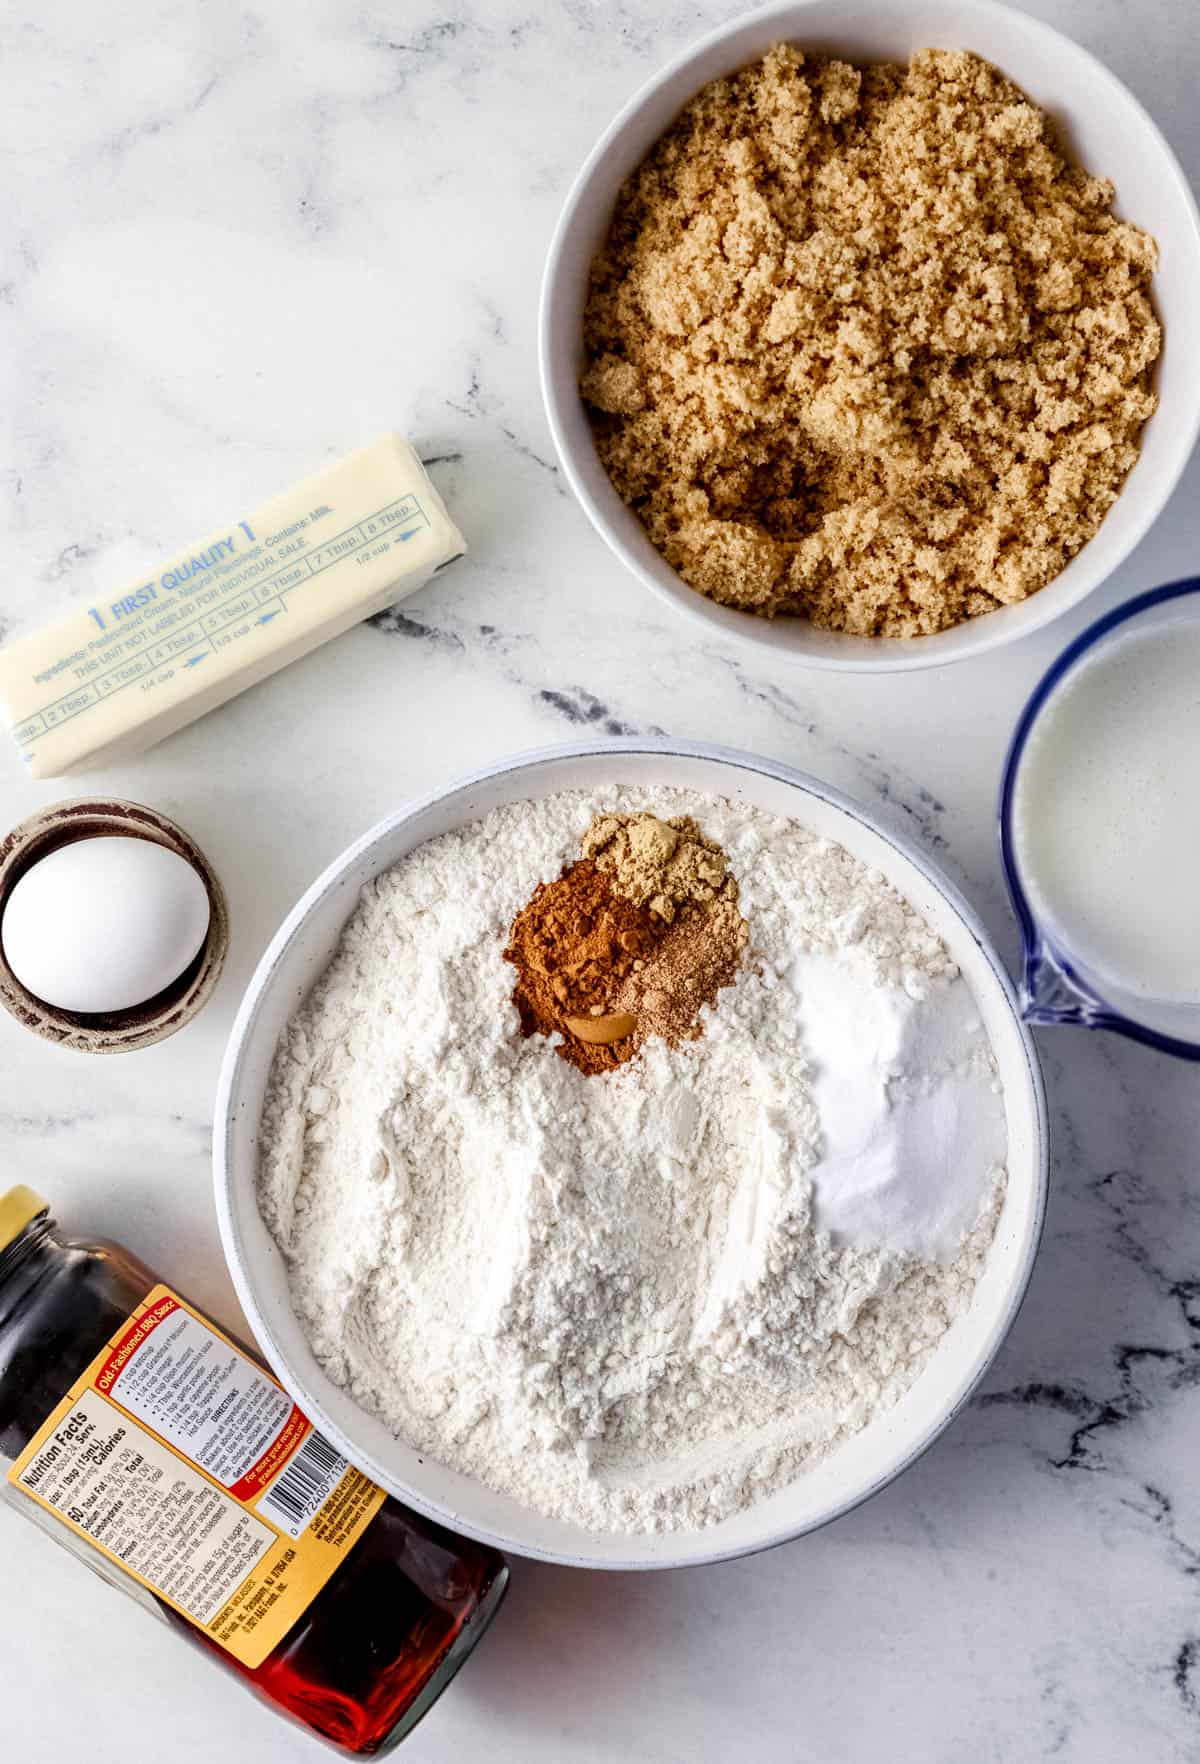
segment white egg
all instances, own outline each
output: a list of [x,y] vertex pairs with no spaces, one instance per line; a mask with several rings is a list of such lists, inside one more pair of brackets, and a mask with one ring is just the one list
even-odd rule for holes
[[53,851],[26,871],[12,888],[0,920],[0,944],[13,975],[32,995],[51,1007],[85,1014],[116,1013],[144,1003],[176,981],[200,951],[209,930],[210,904],[204,881],[192,865],[168,848],[138,837],[113,836],[78,840]]

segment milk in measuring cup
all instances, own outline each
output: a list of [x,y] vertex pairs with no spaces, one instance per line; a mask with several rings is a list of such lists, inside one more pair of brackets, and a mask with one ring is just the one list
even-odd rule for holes
[[1180,618],[1115,637],[1086,657],[1062,680],[1037,717],[1021,760],[1013,806],[1013,834],[1030,904],[1062,951],[1141,998],[1191,1004],[1200,998],[1200,623]]

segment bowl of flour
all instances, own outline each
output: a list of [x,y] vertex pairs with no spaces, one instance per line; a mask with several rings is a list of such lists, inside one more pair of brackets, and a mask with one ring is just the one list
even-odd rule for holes
[[[521,1554],[598,1568],[669,1567],[742,1555],[812,1530],[879,1490],[931,1442],[971,1394],[1011,1324],[1031,1271],[1045,1200],[1047,1139],[1040,1074],[1005,971],[971,912],[936,870],[825,785],[768,762],[714,748],[642,740],[553,749],[475,776],[382,822],[339,859],[293,910],[258,968],[236,1021],[220,1082],[215,1139],[218,1213],[230,1268],[254,1330],[289,1392],[340,1449],[398,1498],[455,1528]],[[612,829],[651,828],[701,856],[699,889],[741,924],[734,959],[692,1000],[694,1021],[652,1015],[663,985],[648,946],[623,929],[613,947],[631,951],[618,1011],[539,1019],[518,983],[518,928],[584,870],[591,892],[575,923],[592,934],[598,877],[584,852],[613,850]],[[661,972],[690,970],[677,924]],[[576,967],[593,982],[594,935]],[[617,902],[626,928],[646,908]]]

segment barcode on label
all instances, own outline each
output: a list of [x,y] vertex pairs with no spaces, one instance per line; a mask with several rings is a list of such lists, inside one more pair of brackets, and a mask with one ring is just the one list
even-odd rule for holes
[[297,1452],[257,1504],[257,1513],[276,1524],[294,1539],[299,1537],[313,1515],[348,1468],[348,1462],[315,1430],[310,1432]]

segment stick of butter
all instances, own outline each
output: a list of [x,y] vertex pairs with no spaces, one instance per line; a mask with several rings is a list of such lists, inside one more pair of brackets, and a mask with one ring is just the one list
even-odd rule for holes
[[392,434],[278,496],[174,557],[123,593],[84,607],[0,650],[0,706],[32,778],[54,777],[140,752],[418,587],[467,548],[412,447]]

